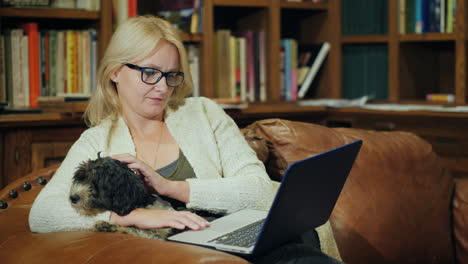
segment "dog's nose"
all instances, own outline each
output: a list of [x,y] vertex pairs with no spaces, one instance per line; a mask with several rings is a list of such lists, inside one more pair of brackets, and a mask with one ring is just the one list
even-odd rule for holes
[[73,204],[75,204],[80,200],[80,196],[76,194],[74,194],[70,196],[70,199]]

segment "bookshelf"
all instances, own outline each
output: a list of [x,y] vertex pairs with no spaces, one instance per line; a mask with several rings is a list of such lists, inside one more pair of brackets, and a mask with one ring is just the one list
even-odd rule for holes
[[112,9],[111,2],[107,0],[101,0],[101,6],[100,11],[92,11],[76,9],[37,8],[24,8],[0,7],[0,22],[2,28],[21,24],[27,22],[37,22],[41,29],[53,28],[55,24],[59,23],[60,24],[65,23],[70,24],[70,28],[80,28],[84,26],[90,26],[95,28],[98,30],[99,40],[99,54],[103,54],[112,34]]

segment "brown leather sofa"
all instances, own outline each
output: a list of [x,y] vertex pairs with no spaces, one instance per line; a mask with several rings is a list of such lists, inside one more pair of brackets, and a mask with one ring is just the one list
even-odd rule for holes
[[[344,261],[349,264],[376,263],[421,264],[468,263],[468,187],[468,180],[455,181],[440,165],[437,157],[428,143],[413,134],[402,132],[384,132],[368,131],[349,128],[329,128],[317,125],[276,119],[258,121],[243,130],[244,135],[266,165],[272,178],[279,179],[288,163],[358,139],[363,139],[363,146],[330,219],[339,250]],[[246,263],[243,259],[212,250],[195,246],[152,240],[120,234],[85,232],[63,232],[43,234],[30,233],[28,225],[28,215],[31,204],[44,183],[52,176],[57,166],[34,172],[10,184],[0,192],[0,199],[8,204],[7,209],[0,209],[0,263],[119,263],[123,262],[146,263]]]

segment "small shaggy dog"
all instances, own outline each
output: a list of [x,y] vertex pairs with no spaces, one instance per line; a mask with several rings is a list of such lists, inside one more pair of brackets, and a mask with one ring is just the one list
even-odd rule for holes
[[[80,214],[88,216],[93,216],[97,214],[108,210],[116,213],[121,216],[126,215],[136,208],[148,208],[155,209],[174,210],[170,204],[148,190],[140,176],[134,173],[127,165],[109,157],[100,158],[100,152],[97,159],[81,163],[75,172],[69,196],[72,207]],[[134,227],[121,227],[106,221],[99,221],[95,223],[94,231],[105,232],[112,232],[128,234],[149,238],[165,240],[172,232],[172,228],[156,229],[141,229]]]

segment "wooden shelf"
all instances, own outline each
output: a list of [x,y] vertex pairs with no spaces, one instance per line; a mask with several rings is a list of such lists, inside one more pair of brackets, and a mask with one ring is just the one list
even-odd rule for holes
[[180,32],[180,36],[182,41],[185,42],[201,42],[203,38],[201,34],[193,34],[182,32]]
[[289,2],[281,1],[280,3],[280,7],[286,9],[301,9],[320,10],[328,10],[328,4],[326,3],[322,3],[302,2]]
[[389,39],[388,35],[355,35],[351,36],[343,36],[342,38],[342,42],[346,44],[361,43],[386,43],[390,40]]
[[84,19],[97,20],[100,16],[98,11],[92,11],[73,9],[63,9],[41,8],[0,8],[0,17],[22,17],[45,18],[70,19]]
[[216,6],[224,6],[243,7],[268,7],[271,1],[267,0],[254,0],[256,1],[248,0],[213,0],[213,5]]
[[403,42],[414,42],[435,41],[453,41],[457,38],[456,37],[454,33],[426,33],[422,34],[407,34],[399,35],[399,40]]

